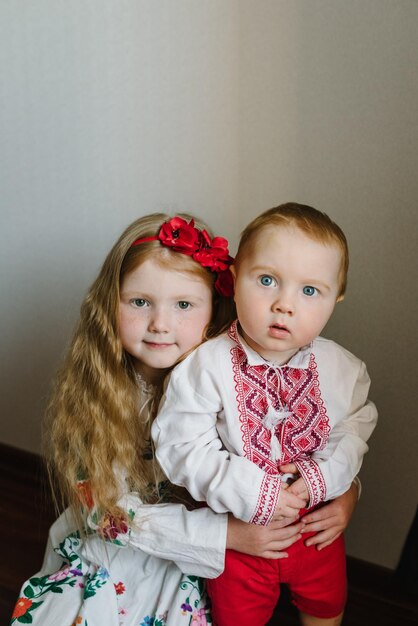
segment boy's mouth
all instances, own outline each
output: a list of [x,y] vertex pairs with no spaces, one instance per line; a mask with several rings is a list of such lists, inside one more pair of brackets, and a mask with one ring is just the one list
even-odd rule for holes
[[284,325],[278,324],[272,324],[270,327],[270,331],[273,336],[282,337],[286,336],[291,333],[290,332],[288,328]]
[[286,325],[279,324],[274,324],[270,327],[275,328],[276,328],[280,330],[284,330],[290,332]]

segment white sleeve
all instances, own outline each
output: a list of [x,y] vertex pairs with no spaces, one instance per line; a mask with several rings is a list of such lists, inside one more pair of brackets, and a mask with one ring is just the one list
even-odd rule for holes
[[[88,534],[83,540],[83,553],[85,558],[101,563],[104,554],[108,557],[116,550],[134,549],[167,561],[173,561],[182,572],[206,578],[218,577],[223,571],[226,545],[227,523],[227,515],[216,514],[206,507],[191,511],[187,510],[183,505],[170,503],[164,504],[144,505],[136,493],[126,493],[117,504],[128,513],[131,519],[129,530],[126,534],[119,533],[113,541],[104,543],[104,539],[100,535],[100,525],[92,514],[87,518]],[[48,540],[40,576],[59,570],[63,562],[62,556],[56,552],[56,548],[71,534],[76,532],[77,525],[71,509],[66,509],[50,528]]]
[[207,507],[189,511],[183,505],[170,503],[164,504],[144,505],[135,494],[131,493],[123,497],[118,504],[126,510],[135,513],[131,525],[128,546],[160,558],[173,561],[182,572],[207,578],[213,578],[218,576],[223,572],[226,543],[227,523],[227,515],[216,514]]
[[364,454],[368,451],[367,441],[373,431],[377,421],[377,413],[375,405],[367,399],[370,381],[365,364],[359,361],[360,365],[352,391],[349,407],[346,416],[332,427],[326,447],[322,450],[313,453],[309,460],[295,461],[299,471],[307,483],[310,496],[309,506],[312,506],[323,500],[333,499],[348,490],[352,482],[360,469]]
[[211,373],[195,359],[188,359],[179,365],[172,374],[159,413],[152,426],[152,434],[156,447],[156,456],[163,470],[171,482],[186,488],[196,501],[205,501],[215,511],[219,513],[230,511],[235,517],[244,521],[264,525],[270,522],[279,498],[281,482],[279,477],[268,475],[248,459],[229,452],[222,444],[216,426],[218,413],[222,410],[221,396]]

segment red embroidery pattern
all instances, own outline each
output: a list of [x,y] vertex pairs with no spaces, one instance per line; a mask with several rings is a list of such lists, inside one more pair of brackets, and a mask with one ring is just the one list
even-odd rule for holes
[[[238,344],[231,348],[231,354],[244,455],[269,474],[277,474],[279,464],[307,458],[313,451],[323,449],[328,439],[330,430],[329,422],[320,393],[317,368],[314,356],[312,353],[308,369],[301,369],[284,366],[280,368],[280,377],[270,365],[249,366],[245,353],[240,344],[235,324],[229,331],[230,337]],[[274,463],[270,458],[270,433],[263,425],[263,419],[268,409],[266,391],[274,408],[284,407],[293,414],[277,425],[275,432],[281,445],[281,459]]]
[[309,496],[309,506],[314,506],[326,500],[326,485],[321,471],[317,463],[313,459],[303,460],[295,462],[302,477],[303,477],[308,488]]
[[281,483],[277,476],[272,476],[266,473],[262,483],[257,505],[253,516],[250,521],[252,523],[261,525],[265,525],[269,523],[276,508],[280,493]]

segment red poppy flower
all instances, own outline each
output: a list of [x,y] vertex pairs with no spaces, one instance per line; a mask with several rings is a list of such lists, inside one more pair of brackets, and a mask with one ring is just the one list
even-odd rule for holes
[[232,297],[234,293],[234,283],[232,274],[229,268],[227,270],[218,272],[218,275],[215,282],[215,288],[219,294],[225,297]]
[[201,232],[200,246],[198,251],[193,254],[193,258],[204,267],[208,267],[213,271],[222,271],[227,269],[233,260],[229,255],[228,250],[228,244],[227,240],[221,237],[216,237],[211,241],[205,230]]
[[32,600],[30,600],[26,598],[20,597],[22,598],[19,598],[16,604],[12,615],[12,619],[21,617],[26,614],[27,611],[29,610],[33,603]]
[[211,247],[212,243],[212,240],[211,240],[209,235],[206,230],[201,230],[203,231],[199,231],[199,244],[198,249],[200,250],[206,248]]
[[199,248],[199,232],[197,228],[195,228],[193,219],[188,223],[183,219],[179,217],[175,217],[162,225],[158,236],[162,244],[173,248],[173,250],[191,256]]
[[[214,237],[212,240],[206,230],[201,231],[195,227],[193,218],[189,223],[181,217],[176,216],[161,226],[158,236],[161,244],[171,248],[175,251],[191,256],[194,260],[202,266],[211,270],[219,274],[215,283],[215,287],[220,294],[228,297],[233,294],[233,281],[229,271],[229,266],[233,263],[233,258],[229,255],[227,239],[220,237]],[[141,242],[144,240],[137,240],[133,245]],[[109,528],[109,532],[113,535],[114,531]]]

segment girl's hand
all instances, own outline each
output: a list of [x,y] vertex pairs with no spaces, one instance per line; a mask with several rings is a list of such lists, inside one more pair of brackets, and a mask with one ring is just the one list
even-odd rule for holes
[[317,532],[314,536],[308,538],[304,543],[308,546],[315,545],[318,550],[321,550],[332,543],[336,538],[340,536],[347,526],[350,520],[356,506],[358,498],[358,486],[354,481],[349,490],[340,496],[316,510],[305,515],[302,519],[304,526],[302,532]]
[[226,547],[249,555],[273,559],[285,558],[289,555],[284,551],[301,537],[301,530],[302,526],[301,522],[294,523],[297,517],[280,521],[272,521],[269,525],[263,526],[246,523],[236,519],[229,513],[228,520],[228,526]]

